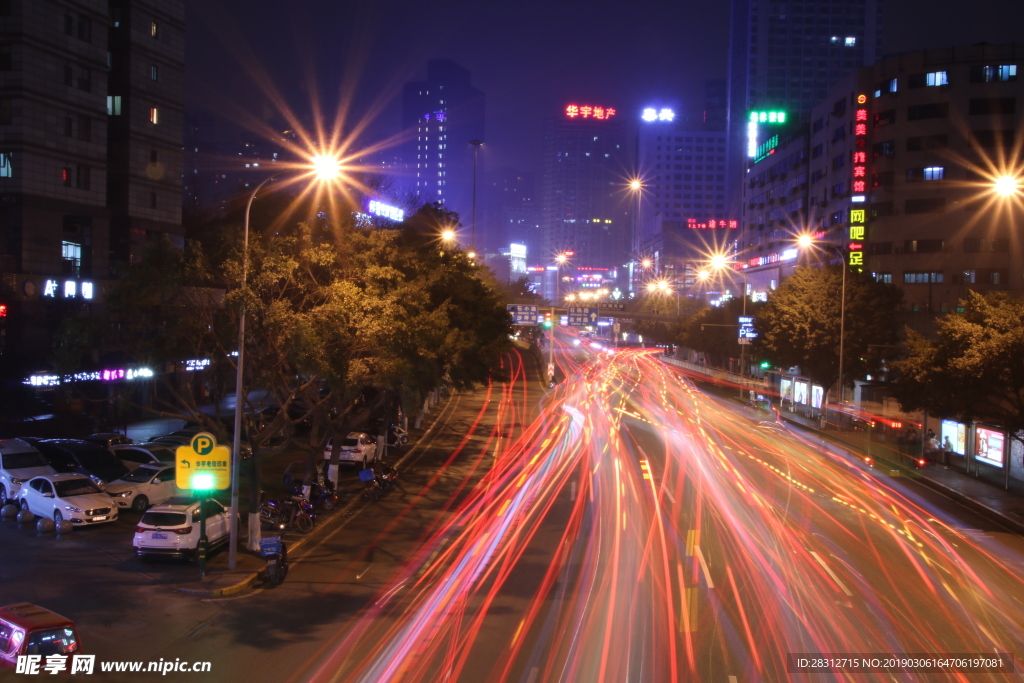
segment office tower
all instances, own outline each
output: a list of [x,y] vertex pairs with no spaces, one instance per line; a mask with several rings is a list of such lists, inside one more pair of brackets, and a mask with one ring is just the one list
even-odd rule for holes
[[648,261],[652,264],[639,273],[634,269],[633,284],[635,290],[637,279],[657,274],[682,274],[686,263],[706,258],[708,253],[719,250],[725,242],[735,239],[737,218],[728,214],[725,201],[725,155],[726,133],[722,130],[677,123],[673,110],[653,107],[644,110],[637,135],[638,170],[642,188],[631,194],[634,217],[633,260],[640,263]]
[[543,236],[540,223],[540,204],[537,197],[535,174],[504,166],[488,174],[486,196],[487,214],[481,222],[488,229],[483,241],[484,248],[490,251],[508,247],[513,242],[527,247],[527,260],[531,263],[540,263],[539,256],[543,251]]
[[628,196],[626,191],[630,170],[625,142],[624,122],[616,108],[596,103],[572,103],[565,106],[560,115],[547,121],[543,150],[542,211],[542,227],[545,236],[542,260],[530,259],[535,263],[552,262],[558,253],[572,252],[571,267],[619,268],[629,260]]
[[[429,60],[426,80],[406,83],[403,89],[402,127],[411,137],[404,147],[406,182],[418,198],[425,202],[441,202],[448,209],[459,213],[463,225],[470,228],[473,190],[473,149],[470,140],[486,141],[484,123],[484,93],[472,86],[470,71],[449,60]],[[478,218],[482,212],[478,205]]]

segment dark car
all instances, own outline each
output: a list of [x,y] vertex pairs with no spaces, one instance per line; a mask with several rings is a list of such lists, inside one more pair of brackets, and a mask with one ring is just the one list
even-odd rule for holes
[[96,433],[82,438],[82,440],[97,444],[108,449],[116,445],[129,444],[133,441],[123,434],[119,433]]
[[84,475],[104,484],[120,478],[130,471],[110,450],[96,444],[81,440],[69,439],[44,439],[32,443],[43,455],[52,467],[59,473],[71,472]]

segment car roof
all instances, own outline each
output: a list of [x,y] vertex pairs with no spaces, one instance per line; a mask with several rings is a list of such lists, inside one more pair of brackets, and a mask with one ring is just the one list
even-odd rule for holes
[[194,508],[198,508],[199,501],[191,498],[183,497],[174,497],[159,505],[149,508],[146,512],[183,512]]
[[73,452],[80,452],[86,450],[102,451],[110,453],[109,449],[93,442],[74,439],[45,439],[39,443],[61,446]]
[[133,449],[139,449],[151,452],[154,450],[164,450],[174,452],[175,449],[170,447],[172,444],[171,442],[156,441],[152,442],[127,444],[119,444],[112,447],[115,452],[122,450]]
[[13,439],[0,439],[0,453],[13,453],[40,452],[35,447],[20,439],[15,438]]
[[41,627],[47,627],[74,626],[73,621],[50,610],[28,602],[21,602],[0,607],[0,618],[26,630],[35,629]]
[[74,479],[84,479],[89,481],[93,481],[89,477],[83,474],[75,473],[58,473],[54,474],[46,474],[38,475],[31,478],[34,479],[42,478],[53,482]]

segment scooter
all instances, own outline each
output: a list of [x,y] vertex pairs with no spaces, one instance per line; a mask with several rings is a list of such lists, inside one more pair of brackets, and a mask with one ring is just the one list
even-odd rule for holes
[[280,584],[286,576],[288,571],[287,548],[283,541],[278,540],[278,552],[265,554],[261,553],[267,560],[267,565],[265,575],[267,582],[272,586],[276,586]]
[[393,488],[398,477],[398,470],[388,465],[382,465],[378,468],[371,468],[365,471],[373,474],[364,476],[361,472],[360,477],[365,483],[363,497],[374,501],[378,501],[382,495]]

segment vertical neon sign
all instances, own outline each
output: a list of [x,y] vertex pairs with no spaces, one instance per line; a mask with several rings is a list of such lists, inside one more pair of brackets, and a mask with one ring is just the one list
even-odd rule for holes
[[[864,206],[866,189],[866,154],[868,110],[866,106],[867,96],[860,93],[856,99],[858,106],[854,112],[853,128],[855,147],[852,157],[852,188],[851,201]],[[866,237],[866,208],[850,209],[849,222],[848,265],[862,268],[864,264],[864,241]]]

